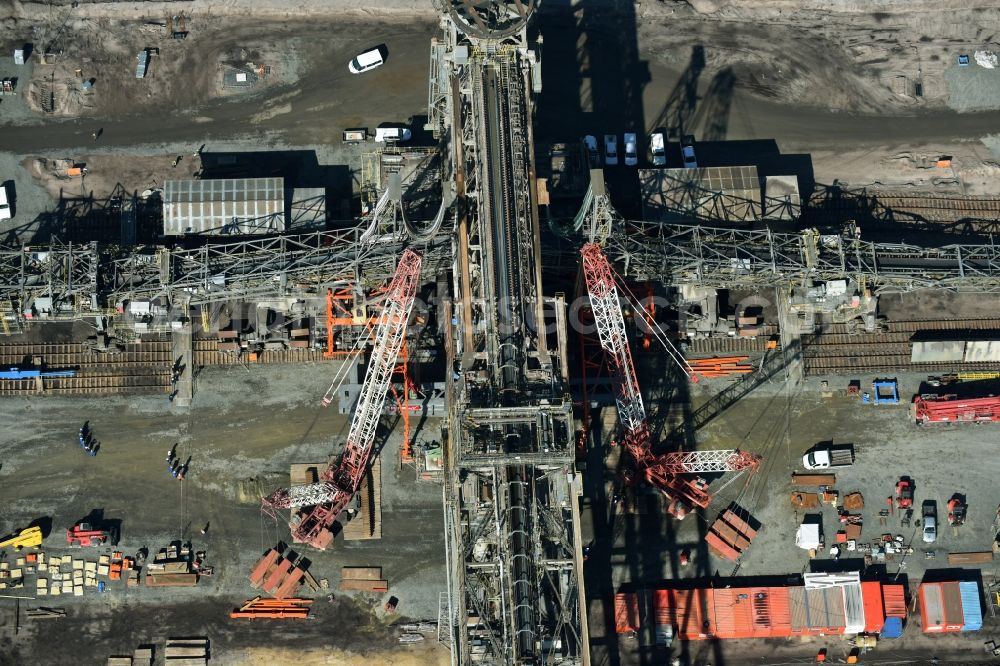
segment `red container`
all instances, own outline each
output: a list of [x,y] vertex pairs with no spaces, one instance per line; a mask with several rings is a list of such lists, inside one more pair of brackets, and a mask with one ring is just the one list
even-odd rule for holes
[[780,587],[761,587],[757,588],[714,589],[714,623],[716,638],[761,638],[790,636],[791,628],[787,589]]
[[632,592],[627,593],[617,593],[614,598],[614,604],[616,627],[616,632],[619,634],[634,633],[639,631],[639,605],[637,593]]
[[880,633],[884,626],[886,616],[883,604],[882,584],[878,582],[861,582],[861,590],[864,608],[865,626],[865,632],[872,633]]
[[907,614],[907,608],[905,598],[905,589],[903,585],[897,584],[893,585],[882,585],[883,604],[886,617],[891,617],[906,618]]
[[678,590],[670,589],[668,590],[655,590],[654,595],[654,610],[657,627],[670,626],[675,628],[677,638],[685,640],[700,640],[714,637],[714,629],[709,619],[713,610],[713,589]]

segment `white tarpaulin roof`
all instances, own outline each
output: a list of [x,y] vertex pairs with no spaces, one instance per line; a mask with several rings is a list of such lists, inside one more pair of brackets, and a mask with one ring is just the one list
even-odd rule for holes
[[803,523],[798,528],[796,532],[795,541],[796,545],[803,549],[810,549],[819,548],[820,544],[820,525],[812,523]]

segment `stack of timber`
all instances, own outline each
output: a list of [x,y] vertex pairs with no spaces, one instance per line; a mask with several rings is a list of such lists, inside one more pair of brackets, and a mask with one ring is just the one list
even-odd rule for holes
[[367,567],[345,566],[342,570],[340,586],[341,591],[355,591],[381,593],[388,591],[388,581],[382,578],[382,572],[381,567]]
[[204,637],[183,637],[179,638],[168,638],[164,653],[166,666],[205,666],[209,659],[209,640]]
[[745,363],[749,360],[749,356],[731,356],[729,357],[716,357],[701,359],[688,359],[688,363],[696,375],[701,378],[715,378],[741,374],[747,374],[753,372],[753,367]]
[[312,599],[297,598],[279,599],[267,599],[257,596],[231,612],[230,617],[234,619],[244,618],[251,619],[306,619],[309,614],[309,605],[313,603]]
[[25,616],[30,619],[45,619],[62,618],[66,616],[66,611],[62,608],[40,607],[32,609],[26,609]]
[[318,590],[318,585],[312,575],[288,559],[282,557],[279,550],[272,548],[255,564],[249,576],[250,585],[256,589],[260,588],[277,599],[285,599],[296,595],[304,581],[308,583],[311,589]]
[[199,578],[198,574],[191,571],[190,561],[191,557],[190,549],[173,544],[166,548],[160,549],[152,562],[148,564],[146,568],[145,585],[149,587],[188,587],[197,585]]
[[381,496],[381,457],[375,459],[363,477],[358,493],[360,499],[358,512],[343,526],[343,538],[347,541],[359,540],[380,539],[382,535],[381,522],[382,513]]
[[[106,666],[151,666],[153,659],[153,646],[146,645],[137,648],[132,656],[112,656],[107,659]],[[173,666],[178,666],[178,662],[172,661],[165,662]],[[203,661],[196,663],[201,664],[206,663]]]
[[731,509],[726,509],[711,526],[709,531],[705,538],[706,542],[715,553],[728,560],[735,561],[746,551],[757,532],[753,527]]

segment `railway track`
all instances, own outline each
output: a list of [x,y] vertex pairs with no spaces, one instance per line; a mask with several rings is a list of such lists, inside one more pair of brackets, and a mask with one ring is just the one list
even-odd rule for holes
[[810,201],[805,215],[861,214],[869,219],[879,221],[905,221],[908,217],[916,221],[940,223],[954,223],[972,220],[993,221],[1000,220],[1000,198],[950,195],[913,195],[888,192],[872,192],[859,194],[848,193],[836,198],[821,196]]
[[[127,345],[121,353],[95,353],[80,343],[18,343],[0,344],[0,367],[17,367],[31,363],[33,358],[40,358],[48,369],[76,369],[77,376],[70,378],[43,378],[41,395],[76,394],[125,394],[166,393],[171,390],[171,369],[174,362],[171,343],[167,340],[153,340]],[[247,363],[246,358],[238,358],[235,354],[219,351],[217,339],[199,339],[193,341],[193,361],[196,366],[225,366]],[[320,352],[308,349],[288,349],[263,352],[254,363],[261,364],[303,363],[328,360]],[[0,380],[0,396],[39,395],[39,389],[35,379],[20,380]]]
[[855,371],[878,372],[901,370],[937,372],[949,372],[959,368],[970,371],[985,370],[994,370],[1000,367],[1000,362],[955,363],[955,362],[911,363],[911,343],[914,333],[955,331],[955,338],[960,339],[974,331],[1000,331],[1000,319],[952,319],[948,320],[915,320],[890,322],[888,331],[884,333],[867,334],[847,333],[847,326],[839,324],[826,326],[822,333],[802,337],[802,356],[803,368],[807,374],[833,374]]

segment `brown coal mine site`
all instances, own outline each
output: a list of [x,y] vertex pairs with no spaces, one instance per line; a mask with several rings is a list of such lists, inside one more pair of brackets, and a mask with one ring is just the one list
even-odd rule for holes
[[566,5],[525,2],[328,1],[0,2],[0,411],[0,665],[88,663],[112,666],[289,664],[491,666],[986,663],[1000,658],[1000,585],[993,559],[1000,550],[1000,463],[993,449],[1000,416],[1000,13],[988,3],[815,0],[607,0]]

